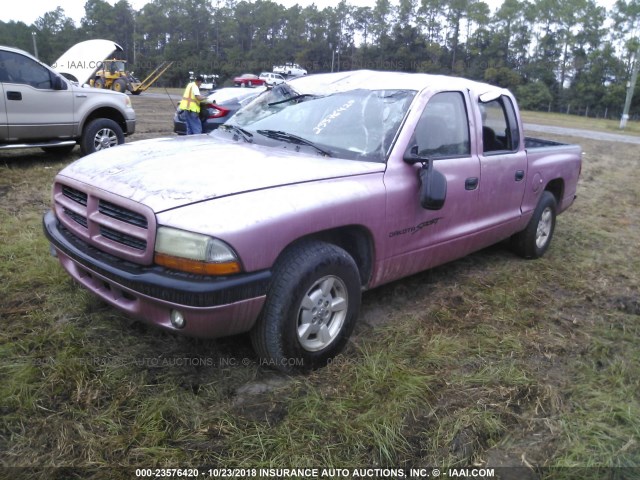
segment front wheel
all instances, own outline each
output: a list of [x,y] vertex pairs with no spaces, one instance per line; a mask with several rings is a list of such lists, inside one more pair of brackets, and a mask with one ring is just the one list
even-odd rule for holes
[[127,88],[127,81],[122,78],[118,78],[120,79],[115,80],[112,85],[112,89],[117,92],[123,93],[126,92]]
[[104,118],[100,118],[91,121],[84,129],[81,138],[80,145],[82,154],[85,155],[124,143],[124,134],[121,127],[113,120]]
[[286,372],[313,370],[323,366],[342,350],[354,327],[361,301],[361,287],[358,269],[353,259],[345,250],[332,244],[314,241],[302,243],[288,250],[274,267],[273,278],[262,313],[251,333],[252,343],[261,360],[261,364]]
[[544,191],[526,228],[522,231],[514,235],[511,239],[512,249],[519,255],[528,259],[536,259],[542,257],[549,247],[552,239],[555,228],[557,212],[557,203],[553,194],[548,191]]

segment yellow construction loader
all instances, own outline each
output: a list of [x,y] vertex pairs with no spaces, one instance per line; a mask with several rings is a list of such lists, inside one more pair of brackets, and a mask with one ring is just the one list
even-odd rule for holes
[[135,95],[137,95],[146,90],[164,73],[169,69],[173,62],[163,62],[147,76],[144,80],[140,81],[131,73],[126,70],[126,61],[118,59],[109,59],[103,61],[102,68],[96,71],[94,77],[90,80],[90,84],[97,88],[105,88],[120,92],[124,92],[128,91]]

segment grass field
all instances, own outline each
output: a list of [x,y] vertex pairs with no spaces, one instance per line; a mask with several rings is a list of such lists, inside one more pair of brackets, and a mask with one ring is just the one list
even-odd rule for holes
[[546,113],[542,112],[524,111],[522,115],[524,123],[557,126],[583,129],[636,136],[640,135],[640,122],[628,121],[624,130],[619,129],[620,119],[616,120],[600,118],[596,119],[582,116],[571,115],[567,115],[556,113]]
[[[365,293],[358,327],[345,352],[326,368],[304,376],[284,376],[258,364],[246,336],[215,340],[197,340],[173,336],[135,323],[74,285],[50,254],[41,226],[54,174],[79,154],[60,158],[33,150],[0,154],[0,419],[0,463],[7,478],[55,478],[51,467],[72,467],[80,470],[57,471],[58,478],[132,478],[117,467],[331,468],[382,467],[525,467],[518,471],[504,470],[502,478],[638,478],[640,471],[640,268],[639,149],[633,145],[548,136],[557,140],[583,144],[585,158],[576,205],[560,216],[551,250],[539,261],[520,260],[500,244],[450,264]],[[140,132],[131,140],[169,134],[172,106],[140,96],[134,99]],[[536,467],[549,467],[537,476],[529,476]],[[546,122],[548,117],[535,116],[535,123]],[[629,469],[600,471],[594,467]]]

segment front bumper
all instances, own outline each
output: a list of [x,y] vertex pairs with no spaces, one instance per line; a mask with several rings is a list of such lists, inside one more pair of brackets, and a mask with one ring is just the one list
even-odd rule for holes
[[135,117],[134,119],[127,119],[126,122],[126,132],[125,132],[127,136],[135,133],[136,123]]
[[[78,282],[94,294],[113,306],[146,323],[187,335],[201,337],[216,337],[232,335],[250,330],[262,309],[271,275],[270,271],[242,274],[226,277],[204,277],[176,272],[157,266],[143,266],[119,259],[88,245],[71,234],[59,223],[52,211],[45,213],[43,221],[44,230],[56,253],[63,268]],[[171,324],[170,317],[172,310],[180,310],[186,321],[185,326],[179,330]]]

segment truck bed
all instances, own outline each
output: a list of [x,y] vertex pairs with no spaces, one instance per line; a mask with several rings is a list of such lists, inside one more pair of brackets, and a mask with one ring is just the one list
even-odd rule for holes
[[565,143],[544,139],[535,138],[531,137],[525,137],[525,149],[529,150],[530,149],[549,147],[561,146],[570,145]]

